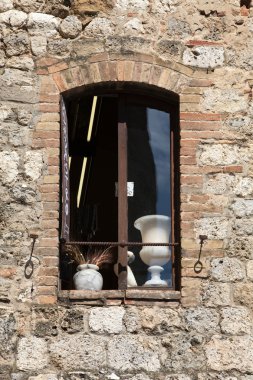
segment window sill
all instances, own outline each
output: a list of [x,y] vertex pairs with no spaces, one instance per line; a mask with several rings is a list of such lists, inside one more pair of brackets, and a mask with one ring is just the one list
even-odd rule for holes
[[99,306],[103,306],[132,305],[151,305],[168,306],[169,303],[170,306],[177,305],[179,303],[181,295],[179,291],[168,289],[148,289],[133,288],[125,290],[106,290],[98,291],[76,290],[63,290],[58,292],[58,298],[60,302],[69,303]]

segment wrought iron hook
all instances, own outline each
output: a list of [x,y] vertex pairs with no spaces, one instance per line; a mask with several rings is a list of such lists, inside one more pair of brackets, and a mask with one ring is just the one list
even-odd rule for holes
[[40,264],[40,259],[35,256],[33,256],[33,253],[36,240],[38,237],[38,235],[36,234],[30,234],[29,237],[32,238],[32,244],[30,256],[25,265],[24,272],[25,278],[30,279],[34,271],[34,264],[32,260],[33,259],[37,259]]
[[207,235],[199,235],[200,242],[199,245],[200,243],[200,248],[198,258],[195,264],[194,265],[194,269],[195,273],[199,273],[201,272],[203,268],[203,264],[200,259],[202,251],[202,246],[203,248],[204,241],[208,239]]

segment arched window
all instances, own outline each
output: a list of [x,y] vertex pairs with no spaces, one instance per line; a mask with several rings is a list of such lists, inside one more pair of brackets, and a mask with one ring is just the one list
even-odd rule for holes
[[165,288],[177,289],[179,282],[178,268],[179,218],[179,159],[178,96],[151,86],[140,90],[135,84],[116,83],[116,84],[91,86],[76,94],[72,92],[66,94],[62,99],[62,232],[61,269],[62,289],[73,289],[72,277],[76,270],[77,264],[73,259],[74,255],[82,255],[87,262],[94,263],[100,262],[100,272],[103,278],[103,289],[124,289],[128,287]]

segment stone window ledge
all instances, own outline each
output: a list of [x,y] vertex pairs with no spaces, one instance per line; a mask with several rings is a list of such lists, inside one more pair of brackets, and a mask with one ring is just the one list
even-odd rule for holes
[[69,303],[99,306],[132,305],[148,305],[169,306],[178,305],[181,295],[179,291],[168,289],[136,289],[132,288],[134,289],[120,290],[89,291],[85,290],[62,290],[58,292],[58,298],[60,302]]

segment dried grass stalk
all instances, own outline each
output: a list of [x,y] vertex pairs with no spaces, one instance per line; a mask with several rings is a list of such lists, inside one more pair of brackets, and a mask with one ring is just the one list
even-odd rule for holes
[[98,266],[99,267],[106,263],[109,264],[109,263],[113,263],[113,256],[111,250],[112,246],[105,249],[98,248],[91,252],[91,251],[83,254],[80,249],[77,245],[66,245],[66,252],[69,257],[78,265],[85,264],[93,264]]

